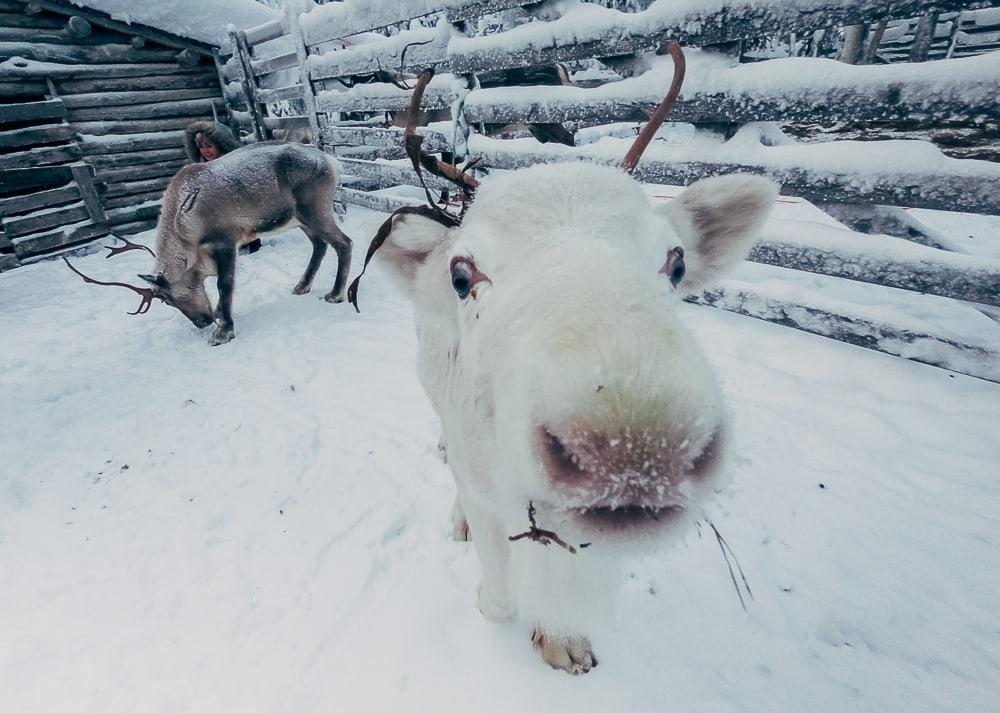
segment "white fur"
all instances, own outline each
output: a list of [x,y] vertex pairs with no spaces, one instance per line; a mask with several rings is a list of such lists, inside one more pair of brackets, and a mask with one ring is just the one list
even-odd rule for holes
[[[552,641],[565,642],[561,652],[576,650],[595,616],[602,616],[610,601],[618,556],[648,535],[605,535],[576,520],[578,500],[554,489],[538,454],[537,426],[585,423],[584,432],[655,434],[663,448],[678,455],[678,473],[704,449],[717,429],[726,429],[725,407],[711,367],[677,314],[678,293],[659,271],[672,247],[683,244],[690,272],[686,280],[700,289],[744,258],[775,197],[775,187],[765,179],[738,176],[710,179],[690,187],[668,209],[653,209],[639,185],[617,170],[581,164],[534,167],[485,181],[461,228],[450,230],[416,215],[399,217],[382,253],[414,300],[419,341],[418,373],[440,418],[461,505],[483,568],[478,606],[492,620],[515,618],[535,625],[547,640],[546,661],[567,669],[550,654]],[[656,532],[680,532],[721,482],[722,468],[703,478],[667,488],[669,502],[685,505],[684,515]],[[473,296],[461,301],[450,286],[450,262],[455,256],[470,258],[491,282],[478,285]],[[527,503],[536,505],[538,527],[554,530],[571,544],[593,543],[574,555],[555,545],[507,539],[528,528]]]

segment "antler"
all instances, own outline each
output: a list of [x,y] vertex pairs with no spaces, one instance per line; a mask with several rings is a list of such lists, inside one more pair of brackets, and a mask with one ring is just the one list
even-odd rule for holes
[[685,57],[679,44],[672,41],[666,46],[666,52],[671,55],[674,63],[674,73],[668,93],[654,111],[649,120],[643,127],[622,162],[621,167],[627,173],[633,172],[643,153],[657,131],[676,104],[684,78],[686,66]]
[[71,264],[67,258],[63,257],[64,261],[71,270],[82,278],[87,283],[105,286],[118,286],[127,288],[139,294],[142,298],[140,305],[134,312],[129,312],[130,315],[143,314],[149,311],[153,299],[157,296],[153,289],[136,287],[127,283],[115,282],[105,282],[94,279],[87,276],[78,270]]
[[118,239],[122,240],[126,245],[118,247],[110,246],[105,246],[109,253],[105,258],[110,258],[116,255],[132,250],[145,250],[155,257],[155,252],[145,245],[141,245],[131,242],[124,237],[116,236]]
[[[446,179],[460,187],[467,200],[471,200],[480,182],[469,174],[464,170],[423,152],[421,146],[424,137],[416,134],[416,126],[417,116],[424,92],[434,73],[434,69],[428,69],[420,74],[416,83],[408,110],[404,131],[404,147],[422,184],[421,168],[425,169],[436,176]],[[423,185],[430,204],[435,203],[427,187]]]

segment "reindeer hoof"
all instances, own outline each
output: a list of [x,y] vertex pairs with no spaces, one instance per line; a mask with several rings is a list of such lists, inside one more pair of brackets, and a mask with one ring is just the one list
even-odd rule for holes
[[550,667],[575,675],[587,673],[598,663],[593,653],[589,640],[585,637],[573,637],[551,636],[536,628],[532,635],[532,644]]
[[233,328],[225,328],[220,326],[216,328],[210,340],[210,346],[217,346],[227,343],[233,339],[235,335]]
[[324,296],[324,300],[329,303],[341,303],[345,301],[345,297],[344,294],[335,294],[331,292]]
[[293,294],[298,295],[303,295],[309,293],[311,289],[311,285],[306,285],[298,284],[292,290]]

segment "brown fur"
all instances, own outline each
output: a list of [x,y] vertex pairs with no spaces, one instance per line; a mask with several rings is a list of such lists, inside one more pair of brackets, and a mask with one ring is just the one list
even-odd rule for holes
[[206,120],[193,122],[186,127],[183,137],[183,148],[188,158],[194,163],[200,163],[205,162],[199,151],[195,138],[198,133],[202,134],[216,146],[221,156],[231,152],[241,147],[239,140],[227,126],[216,122]]

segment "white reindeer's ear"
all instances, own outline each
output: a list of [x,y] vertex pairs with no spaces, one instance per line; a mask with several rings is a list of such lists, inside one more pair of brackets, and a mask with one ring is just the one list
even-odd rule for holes
[[412,282],[418,268],[436,248],[447,241],[449,228],[436,220],[417,213],[405,213],[397,215],[392,218],[389,232],[379,250],[379,261],[388,266],[400,278],[407,283]]
[[666,217],[677,231],[685,250],[686,275],[678,288],[682,294],[691,294],[701,291],[719,279],[745,259],[771,211],[778,193],[775,183],[763,177],[748,175],[730,175],[704,179],[689,186],[673,201],[657,207],[657,211]]

